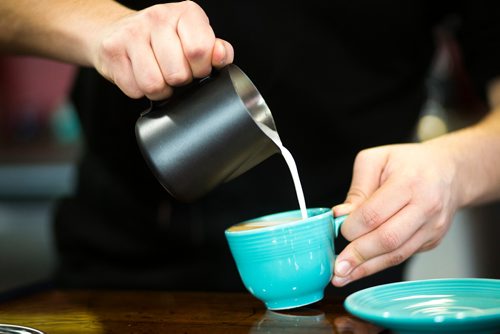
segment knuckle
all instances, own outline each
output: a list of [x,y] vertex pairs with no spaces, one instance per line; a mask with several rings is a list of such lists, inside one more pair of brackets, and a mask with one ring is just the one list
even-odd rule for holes
[[197,11],[203,13],[205,12],[203,10],[196,2],[192,1],[184,1],[178,4],[181,6],[182,6],[184,10],[189,11]]
[[123,27],[123,34],[126,35],[122,38],[125,40],[132,40],[137,39],[144,35],[144,31],[143,22],[133,21],[131,21]]
[[127,89],[122,91],[129,97],[133,99],[138,99],[144,97],[144,94],[139,90],[135,90]]
[[196,75],[198,77],[204,77],[208,76],[211,72],[212,68],[211,63],[208,63],[201,67],[197,70]]
[[365,192],[364,192],[360,189],[357,187],[351,187],[348,192],[347,197],[351,202],[353,198],[358,198],[362,200],[366,200],[368,197]]
[[440,240],[436,240],[438,241],[431,242],[426,248],[426,250],[430,250],[434,249],[438,247],[440,243]]
[[139,89],[132,77],[124,74],[120,71],[115,71],[115,72],[106,77],[113,83],[126,95],[131,98],[136,99],[140,98],[144,96],[143,92]]
[[382,223],[382,219],[380,215],[379,215],[377,211],[367,206],[366,206],[362,208],[360,213],[361,213],[362,220],[365,226],[371,230],[376,227],[380,225]]
[[405,170],[401,175],[401,186],[406,189],[414,196],[418,194],[423,194],[427,192],[427,188],[424,188],[427,183],[426,178],[420,170],[413,169],[411,170]]
[[437,238],[431,242],[429,250],[432,249],[436,248],[437,247],[441,244],[442,240],[442,238]]
[[379,148],[375,147],[376,148],[372,148],[364,149],[358,152],[355,158],[354,164],[355,166],[360,165],[358,166],[365,165],[371,165],[374,160],[378,156]]
[[116,38],[109,37],[104,39],[103,39],[100,44],[100,53],[102,54],[105,59],[112,60],[118,59],[125,55],[125,50]]
[[144,96],[144,94],[138,88],[126,83],[124,83],[120,80],[118,79],[116,83],[119,88],[123,91],[123,93],[129,97],[134,99],[138,99]]
[[434,214],[442,211],[444,207],[444,205],[441,196],[436,192],[428,192],[425,197],[426,197],[427,207],[427,212],[430,214]]
[[159,5],[154,5],[148,8],[147,8],[143,11],[146,18],[150,21],[154,23],[158,23],[167,21],[170,17],[170,12],[168,9],[169,7],[164,4],[157,4]]
[[350,277],[354,280],[355,280],[368,276],[370,273],[367,268],[363,265],[360,265],[354,269],[350,275]]
[[366,259],[361,253],[355,245],[352,245],[350,251],[354,259],[354,264],[357,265],[366,262]]
[[436,223],[434,225],[434,235],[438,237],[439,237],[443,236],[446,232],[448,228],[448,221],[445,217],[438,219]]
[[156,76],[152,75],[149,75],[144,82],[141,87],[141,88],[146,95],[153,95],[158,93],[164,90],[165,86],[165,82],[160,78]]
[[422,252],[427,251],[434,249],[439,245],[441,241],[440,239],[435,239],[437,240],[432,240],[424,244],[424,245],[418,250]]
[[430,237],[430,241],[437,241],[443,238],[446,233],[448,230],[451,222],[451,218],[449,218],[446,216],[441,216],[432,221],[429,224],[429,228],[427,229]]
[[396,266],[402,263],[406,260],[407,257],[403,254],[400,252],[394,252],[388,256],[387,265],[391,267],[394,266]]
[[355,164],[362,163],[363,163],[369,160],[371,155],[370,150],[368,149],[364,149],[364,150],[359,151],[355,158]]
[[191,75],[186,71],[178,71],[176,72],[170,73],[165,76],[165,80],[169,85],[176,86],[180,85],[185,84],[191,81]]
[[392,231],[383,230],[380,234],[380,244],[381,246],[386,252],[395,250],[396,249],[401,245],[400,239],[396,232]]
[[445,231],[442,231],[442,233],[438,233],[434,234],[434,237],[425,244],[426,250],[430,250],[435,248],[439,246],[443,240],[443,237],[445,233]]
[[211,55],[212,49],[212,48],[208,46],[208,43],[196,43],[196,44],[190,47],[186,48],[185,53],[186,58],[191,61],[196,61],[202,59],[207,58]]

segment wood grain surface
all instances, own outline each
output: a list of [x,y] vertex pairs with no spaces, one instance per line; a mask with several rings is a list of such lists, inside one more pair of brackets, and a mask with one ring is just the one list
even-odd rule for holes
[[241,293],[128,291],[82,291],[47,291],[0,303],[0,323],[15,324],[35,328],[49,334],[90,333],[95,334],[106,333],[167,333],[172,334],[221,333],[225,334],[238,333],[305,333],[309,334],[340,333],[375,334],[385,332],[379,328],[350,316],[343,308],[341,299],[326,298],[321,302],[287,312],[274,312],[266,310],[263,304],[249,294]]

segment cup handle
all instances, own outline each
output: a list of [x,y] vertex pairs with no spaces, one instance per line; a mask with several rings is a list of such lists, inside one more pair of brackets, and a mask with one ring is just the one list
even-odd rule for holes
[[340,229],[341,226],[347,217],[349,215],[342,215],[344,216],[334,217],[333,220],[333,226],[335,234],[335,237],[338,237]]

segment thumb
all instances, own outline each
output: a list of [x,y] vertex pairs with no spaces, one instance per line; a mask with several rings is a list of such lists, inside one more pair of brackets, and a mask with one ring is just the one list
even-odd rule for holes
[[333,207],[334,216],[339,216],[349,214],[357,208],[371,196],[381,185],[381,180],[384,168],[388,159],[388,151],[383,147],[378,147],[360,151],[356,157],[353,168],[353,174],[350,187],[346,199],[343,203]]
[[220,68],[224,66],[233,62],[234,56],[234,50],[231,44],[224,40],[217,38],[215,42],[212,54],[212,66],[216,68]]

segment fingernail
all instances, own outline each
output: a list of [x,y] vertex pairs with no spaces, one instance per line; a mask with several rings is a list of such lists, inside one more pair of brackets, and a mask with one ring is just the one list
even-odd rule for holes
[[348,203],[342,203],[344,204],[340,204],[333,207],[333,209],[335,216],[338,216],[348,214],[352,211],[352,204]]
[[334,284],[338,286],[343,286],[349,283],[350,281],[350,279],[346,277],[342,277],[334,276],[333,281]]
[[342,276],[346,276],[350,273],[351,269],[349,262],[345,261],[341,261],[336,265],[335,270],[336,275]]
[[334,208],[337,209],[347,209],[351,207],[353,205],[349,203],[343,203],[341,204],[335,205]]
[[220,61],[220,65],[224,65],[226,61],[227,54],[226,49],[224,45],[221,41],[218,41],[218,46],[221,50],[222,55],[223,55]]

